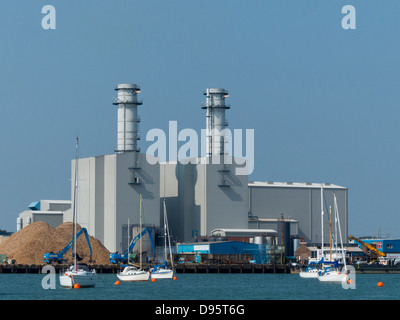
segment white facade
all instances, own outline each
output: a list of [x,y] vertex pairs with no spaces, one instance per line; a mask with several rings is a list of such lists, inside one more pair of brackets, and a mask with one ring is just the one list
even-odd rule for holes
[[[78,174],[77,221],[81,226],[87,228],[89,234],[101,241],[110,252],[122,251],[123,231],[123,225],[127,225],[128,217],[131,224],[139,224],[139,198],[142,194],[143,224],[160,227],[160,188],[159,184],[160,168],[159,164],[151,165],[146,161],[146,155],[134,152],[126,152],[115,154],[79,159]],[[75,161],[73,159],[71,176],[74,177]],[[73,190],[74,180],[71,184],[72,201],[74,201],[74,194]],[[138,161],[134,160],[137,154]]]
[[71,200],[41,200],[34,203],[36,205],[29,208],[32,210],[27,210],[20,213],[17,219],[17,231],[25,227],[31,223],[39,221],[43,221],[47,223],[52,227],[55,228],[64,222],[64,217],[71,207]]
[[175,236],[177,241],[189,241],[198,236],[208,236],[215,228],[247,228],[248,224],[247,206],[247,191],[248,177],[244,175],[236,175],[234,170],[237,166],[233,160],[231,164],[202,164],[199,158],[197,164],[165,163],[161,164],[161,174],[160,178],[161,198],[165,197],[171,233]]

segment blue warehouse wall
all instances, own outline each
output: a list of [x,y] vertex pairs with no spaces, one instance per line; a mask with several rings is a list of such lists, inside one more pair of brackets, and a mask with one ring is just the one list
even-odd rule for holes
[[256,244],[249,243],[237,241],[226,241],[222,242],[202,242],[187,244],[178,244],[178,253],[190,253],[213,254],[251,254],[260,250],[260,245]]
[[377,249],[385,253],[400,253],[400,239],[361,239],[365,242],[376,246]]

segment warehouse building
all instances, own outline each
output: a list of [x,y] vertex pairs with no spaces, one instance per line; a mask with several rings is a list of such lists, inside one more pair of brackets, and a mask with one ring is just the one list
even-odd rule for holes
[[[400,261],[400,239],[388,239],[376,238],[374,239],[362,239],[362,241],[371,245],[377,249],[377,250],[382,252],[386,254],[386,259],[396,261]],[[359,248],[360,248],[364,247],[362,245],[355,241],[357,244]],[[370,254],[369,250],[367,249],[365,253]]]
[[26,210],[20,213],[17,219],[17,232],[31,223],[39,221],[44,221],[54,228],[63,223],[66,216],[66,213],[70,211],[71,207],[71,200],[42,200],[40,201],[36,201],[31,203],[28,207],[29,210]]
[[[343,240],[348,238],[348,189],[344,187],[327,183],[315,183],[271,182],[250,182],[248,185],[248,196],[249,228],[269,228],[278,230],[284,221],[286,228],[290,228],[290,235],[295,235],[307,242],[317,243],[321,243],[321,188],[323,189],[324,207],[324,242],[329,244],[329,212],[334,210],[334,202],[333,195],[336,194],[337,202]],[[334,219],[330,223],[334,225]]]

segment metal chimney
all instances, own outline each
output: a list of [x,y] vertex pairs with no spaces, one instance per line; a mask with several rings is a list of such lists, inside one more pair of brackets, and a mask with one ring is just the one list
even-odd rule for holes
[[231,107],[225,104],[225,98],[229,96],[227,90],[219,88],[208,88],[204,93],[206,96],[206,101],[205,105],[202,105],[202,109],[206,109],[206,147],[207,157],[216,156],[223,156],[225,151],[225,135],[223,130],[228,126],[225,117],[225,109],[229,109]]
[[139,126],[140,118],[138,117],[137,106],[143,103],[137,99],[137,95],[140,91],[140,87],[135,84],[119,84],[115,89],[118,93],[117,101],[112,104],[118,106],[118,127],[117,148],[114,150],[119,153],[130,152],[134,151],[139,152],[140,150],[138,147],[137,142],[140,138],[139,133]]

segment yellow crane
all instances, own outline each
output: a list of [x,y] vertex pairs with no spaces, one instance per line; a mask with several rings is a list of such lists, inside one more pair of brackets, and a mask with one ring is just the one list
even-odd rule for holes
[[381,257],[385,257],[386,255],[385,253],[380,251],[373,246],[368,243],[365,242],[361,240],[350,235],[349,238],[351,240],[353,240],[361,244],[362,245],[366,246],[369,250],[374,252],[380,256]]

